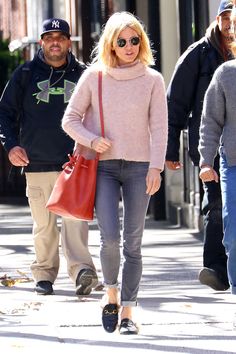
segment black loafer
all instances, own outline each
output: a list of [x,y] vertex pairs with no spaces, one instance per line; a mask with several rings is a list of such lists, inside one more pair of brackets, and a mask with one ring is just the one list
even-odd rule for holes
[[131,320],[127,318],[123,319],[122,319],[119,330],[120,334],[125,335],[134,335],[138,334],[139,331],[138,328],[135,323]]
[[103,328],[109,333],[113,333],[116,329],[118,322],[118,305],[116,304],[108,304],[103,308],[102,315],[102,320]]
[[37,294],[42,295],[49,295],[53,294],[53,291],[52,282],[48,281],[40,281],[36,283],[35,290]]

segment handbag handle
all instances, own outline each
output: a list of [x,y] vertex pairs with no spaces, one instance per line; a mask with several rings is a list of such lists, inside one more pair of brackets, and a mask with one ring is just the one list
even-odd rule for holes
[[98,74],[98,90],[99,106],[100,121],[101,129],[101,133],[102,137],[105,137],[104,120],[103,110],[102,99],[102,71],[99,71]]

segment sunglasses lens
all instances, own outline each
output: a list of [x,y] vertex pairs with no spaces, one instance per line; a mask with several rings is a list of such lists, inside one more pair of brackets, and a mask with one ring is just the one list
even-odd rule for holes
[[131,44],[135,46],[139,44],[140,42],[140,41],[139,37],[132,37],[130,40]]
[[137,45],[140,43],[140,38],[138,37],[133,37],[128,40],[122,38],[118,38],[117,41],[117,45],[122,48],[123,47],[126,45],[127,41],[132,45],[136,46]]
[[117,41],[117,45],[122,48],[123,47],[126,45],[126,40],[122,38],[118,38]]

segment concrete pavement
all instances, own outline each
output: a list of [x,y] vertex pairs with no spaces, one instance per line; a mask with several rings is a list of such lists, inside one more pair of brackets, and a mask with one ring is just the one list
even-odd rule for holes
[[[32,225],[28,207],[20,206],[0,205],[0,277],[8,276],[17,281],[14,286],[8,287],[0,284],[0,353],[38,353],[44,350],[48,353],[57,351],[72,353],[111,353],[190,353],[202,354],[209,353],[236,353],[236,331],[232,324],[236,307],[229,292],[216,292],[200,284],[197,277],[202,261],[202,236],[193,230],[176,227],[165,222],[157,222],[147,219],[143,243],[143,260],[144,266],[139,295],[139,305],[137,309],[137,319],[140,324],[140,334],[136,336],[120,336],[118,331],[112,334],[105,333],[101,325],[101,311],[100,302],[103,291],[93,292],[88,296],[79,298],[75,296],[74,286],[67,275],[64,257],[62,255],[59,276],[54,286],[55,296],[39,296],[33,292],[34,283],[32,282],[29,267],[34,258],[31,230]],[[89,244],[98,272],[101,278],[101,270],[99,258],[99,236],[95,223],[91,223],[91,227]]]

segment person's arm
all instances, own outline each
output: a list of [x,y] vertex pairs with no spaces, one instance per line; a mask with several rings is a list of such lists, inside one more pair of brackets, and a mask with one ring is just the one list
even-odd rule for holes
[[166,152],[168,129],[167,106],[165,90],[165,85],[163,77],[158,73],[155,78],[155,83],[153,88],[150,102],[149,113],[149,129],[151,138],[150,161],[150,165],[148,173],[146,177],[146,187],[147,185],[146,193],[150,195],[154,194],[159,190],[161,183],[161,173],[164,169],[164,165]]
[[0,139],[4,149],[8,152],[8,156],[11,163],[16,166],[25,166],[29,163],[27,155],[25,151],[20,145],[18,139],[19,123],[19,116],[22,110],[23,94],[24,89],[21,84],[21,67],[18,67],[14,72],[11,78],[7,84],[2,94],[0,101]]
[[[85,114],[87,113],[92,104],[92,87],[97,87],[97,73],[91,73],[88,68],[80,78],[78,83],[75,89],[69,102],[62,120],[62,127],[65,132],[73,139],[78,143],[82,145],[95,150],[100,153],[106,151],[106,149],[110,147],[111,142],[107,139],[95,134],[91,131],[87,129],[83,122]],[[99,111],[98,106],[97,109]]]
[[19,77],[20,73],[19,67],[13,74],[11,78],[5,87],[0,100],[0,136],[1,142],[5,149],[9,152],[9,150],[18,144],[18,138],[16,129],[18,125],[18,119],[20,112],[22,108],[22,102],[20,81]]
[[212,181],[218,182],[219,178],[216,172],[213,168],[215,155],[216,156],[219,145],[220,139],[224,126],[226,108],[225,103],[226,102],[225,97],[223,86],[222,85],[223,73],[222,66],[216,70],[213,76],[212,80],[207,90],[204,98],[202,115],[201,119],[200,130],[199,148],[198,148],[200,155],[200,161],[199,165],[201,170],[199,175],[203,182],[207,182]]
[[193,108],[194,99],[199,78],[199,62],[200,50],[198,46],[186,51],[179,59],[167,90],[168,112],[168,141],[166,159],[166,164],[168,168],[175,169],[179,169],[182,165],[180,162],[179,152],[180,148],[180,137],[181,131],[187,127],[189,116]]
[[161,74],[157,73],[154,79],[154,84],[152,90],[149,107],[149,128],[151,145],[150,148],[150,168],[155,168],[161,171],[164,169],[165,157],[166,153],[168,129],[167,104],[165,90],[165,85],[164,80]]

